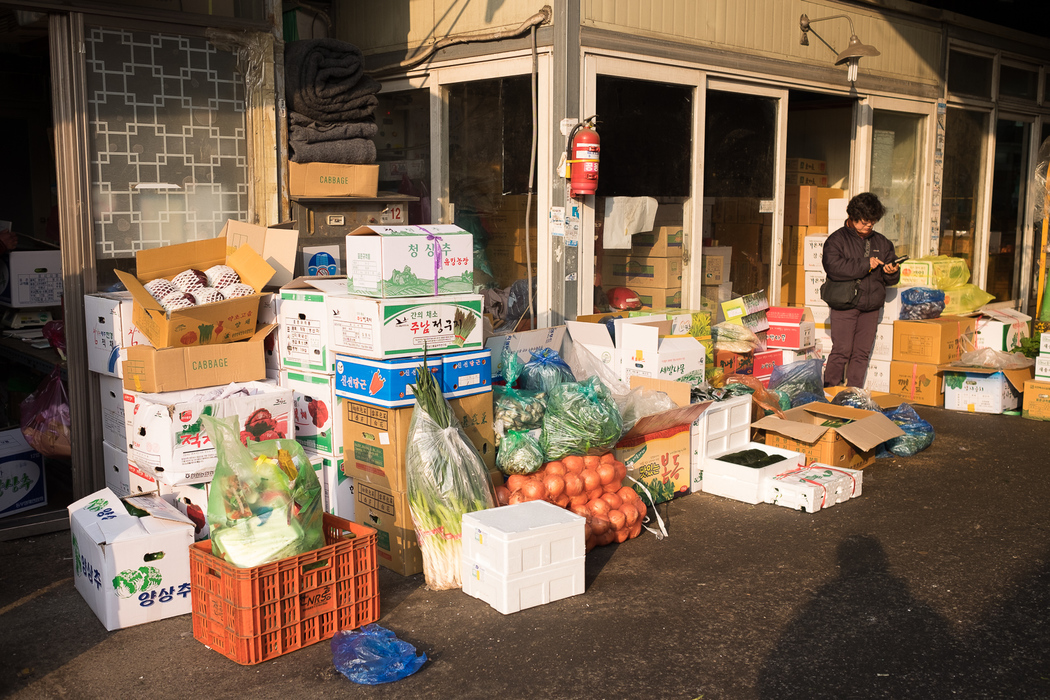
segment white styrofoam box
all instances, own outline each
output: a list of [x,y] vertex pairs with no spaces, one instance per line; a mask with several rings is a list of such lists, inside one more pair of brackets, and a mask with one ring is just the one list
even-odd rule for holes
[[[709,493],[753,504],[762,503],[764,492],[764,479],[805,464],[805,455],[801,453],[774,447],[759,443],[750,442],[739,448],[707,457],[704,463],[703,492]],[[718,457],[748,449],[755,449],[783,458],[765,467],[755,468],[723,461]]]
[[811,513],[860,496],[862,492],[863,471],[834,467],[815,462],[807,467],[802,467],[773,476],[765,481],[764,502],[787,507]]
[[708,454],[722,454],[740,449],[749,442],[752,411],[752,400],[750,395],[741,395],[719,402],[714,403],[691,425],[690,493],[703,491],[703,469]]
[[336,516],[347,520],[354,521],[355,511],[355,496],[354,479],[343,472],[343,460],[319,455],[309,455],[322,487],[324,511]]
[[125,411],[123,381],[116,377],[105,375],[99,375],[101,412],[102,414],[103,440],[126,452],[128,445],[128,429],[129,421]]
[[820,295],[820,288],[826,280],[826,273],[822,270],[803,270],[805,297],[805,305],[810,307],[819,306],[826,306]]
[[508,614],[584,593],[585,560],[584,556],[565,562],[510,575],[506,575],[476,563],[464,554],[462,558],[462,591],[487,603],[501,613]]
[[803,266],[806,271],[816,271],[823,272],[823,268],[822,257],[824,244],[827,239],[829,234],[812,234],[806,236],[803,240]]
[[891,321],[890,323],[881,323],[877,325],[875,339],[870,356],[871,360],[888,361],[892,359],[893,345],[893,325]]
[[37,251],[19,251],[15,250],[8,253],[0,259],[0,305],[16,308],[57,306],[62,303],[63,282],[61,250]]
[[944,381],[944,409],[979,413],[1000,414],[1008,410],[1016,409],[1020,403],[1020,394],[1002,372],[988,374],[968,372],[945,372]]
[[344,451],[343,440],[342,399],[335,395],[335,377],[325,374],[283,370],[280,376],[280,385],[292,391],[295,438],[307,452],[338,458]]
[[28,442],[20,429],[16,428],[0,432],[0,517],[5,517],[43,506],[47,504],[47,488],[44,459],[40,452],[33,448]]
[[1050,355],[1041,355],[1036,358],[1035,370],[1035,377],[1039,379],[1050,379]]
[[[169,486],[209,482],[213,476],[217,459],[216,449],[203,426],[201,416],[206,413],[221,418],[238,415],[240,431],[249,433],[252,440],[270,439],[265,430],[271,430],[279,437],[291,437],[294,430],[292,411],[292,390],[265,382],[234,383],[229,386],[151,394],[125,391],[125,412],[131,412],[128,455],[131,463]],[[254,417],[253,430],[247,430],[247,421]],[[249,395],[241,394],[240,389],[248,391]]]
[[126,452],[118,447],[103,440],[103,457],[106,487],[122,498],[132,494],[128,464],[128,457]]
[[870,360],[868,366],[863,386],[865,390],[885,393],[889,393],[890,387],[890,360]]
[[191,613],[189,548],[193,541],[193,524],[188,518],[158,496],[133,497],[132,505],[150,513],[142,518],[130,515],[118,496],[109,489],[103,489],[68,505],[73,548],[75,586],[104,625],[109,631]]
[[87,341],[87,357],[89,370],[114,377],[123,377],[122,362],[128,358],[125,348],[135,345],[150,345],[149,339],[132,323],[132,317],[134,302],[130,292],[121,292],[89,294],[84,296],[85,326]]
[[1050,332],[1045,332],[1040,334],[1040,354],[1050,354]]
[[544,501],[532,501],[463,514],[462,531],[463,555],[482,568],[508,576],[536,570],[585,557],[585,518],[566,509]]

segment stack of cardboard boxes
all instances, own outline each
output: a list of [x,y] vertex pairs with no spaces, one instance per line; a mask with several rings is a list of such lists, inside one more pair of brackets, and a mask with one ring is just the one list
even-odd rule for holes
[[1039,354],[1037,358],[1034,373],[1034,379],[1025,382],[1022,412],[1022,417],[1038,420],[1050,420],[1050,333],[1045,332],[1040,334]]
[[[499,209],[481,217],[488,234],[485,250],[488,262],[498,287],[503,288],[509,287],[516,280],[529,278],[536,275],[538,266],[537,227],[538,200],[533,196],[528,226],[525,221],[528,204],[526,195],[506,195],[501,198]],[[526,256],[526,243],[528,243],[530,260]]]
[[628,287],[638,295],[643,306],[649,308],[682,308],[681,287],[683,260],[684,228],[680,208],[665,209],[661,207],[658,211],[651,231],[635,234],[632,238],[632,246],[629,251],[607,250],[603,253],[601,273],[602,285],[607,290],[618,287]]
[[889,379],[890,393],[904,398],[910,403],[939,407],[944,406],[944,365],[959,360],[962,353],[974,348],[976,323],[973,317],[943,316],[935,319],[921,320],[896,320],[893,325],[893,348]]

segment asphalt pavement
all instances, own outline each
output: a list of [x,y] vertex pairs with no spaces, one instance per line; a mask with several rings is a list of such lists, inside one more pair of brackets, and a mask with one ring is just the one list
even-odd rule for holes
[[506,616],[459,590],[428,592],[422,576],[404,577],[380,568],[381,624],[426,653],[428,661],[410,678],[379,686],[356,685],[334,670],[329,643],[319,643],[257,666],[239,666],[194,639],[189,615],[108,633],[73,587],[72,550],[68,531],[0,544],[0,696],[18,698],[449,698],[672,698],[676,699],[887,698],[1050,698],[1050,531],[1049,424],[1008,416],[975,415],[918,407],[938,434],[931,448],[913,457],[882,459],[865,470],[861,497],[811,515],[772,505],[750,505],[705,494],[689,495],[659,508],[670,529],[666,540],[647,534],[622,544],[597,548],[588,554],[584,594]]

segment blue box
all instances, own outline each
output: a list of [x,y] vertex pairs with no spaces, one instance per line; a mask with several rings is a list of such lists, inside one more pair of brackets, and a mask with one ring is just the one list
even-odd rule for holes
[[[342,354],[337,354],[335,358],[336,371],[335,392],[336,396],[373,405],[391,408],[413,406],[415,401],[410,385],[416,383],[418,369],[423,363],[423,355],[391,360],[377,360]],[[438,356],[427,356],[427,364],[439,387],[442,383],[443,359]]]
[[43,458],[41,454],[30,446],[19,429],[0,432],[0,518],[42,506],[47,505],[47,498]]
[[492,390],[492,371],[491,350],[486,350],[447,354],[442,356],[443,366],[441,382],[442,391],[445,397],[449,399],[483,393]]

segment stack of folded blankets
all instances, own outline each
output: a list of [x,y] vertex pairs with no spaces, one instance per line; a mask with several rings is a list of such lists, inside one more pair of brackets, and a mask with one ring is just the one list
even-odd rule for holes
[[364,73],[362,53],[355,45],[329,38],[289,42],[285,48],[286,98],[290,114],[289,127],[290,160],[297,163],[314,162],[349,164],[373,164],[376,159],[376,147],[372,139],[379,132],[374,116],[380,84]]

